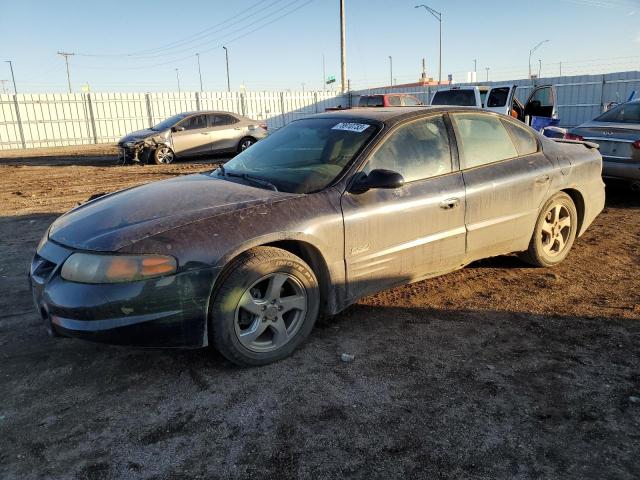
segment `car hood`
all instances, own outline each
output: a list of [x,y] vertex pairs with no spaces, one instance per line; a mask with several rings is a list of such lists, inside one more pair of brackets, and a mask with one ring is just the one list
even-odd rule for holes
[[144,129],[137,131],[133,132],[126,135],[119,140],[119,143],[123,143],[140,140],[153,136],[160,135],[165,132],[148,129]]
[[76,249],[99,251],[115,251],[143,239],[186,224],[256,205],[269,203],[299,195],[262,189],[214,178],[204,174],[195,174],[152,183],[110,194],[84,204],[58,218],[52,225],[49,232],[49,239]]

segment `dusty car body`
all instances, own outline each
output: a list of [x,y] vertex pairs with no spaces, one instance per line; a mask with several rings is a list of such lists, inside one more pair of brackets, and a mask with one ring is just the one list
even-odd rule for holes
[[267,132],[266,124],[230,112],[216,111],[181,112],[148,129],[133,132],[120,139],[118,143],[120,159],[124,162],[139,162],[170,163],[176,158],[213,153],[231,153],[240,152],[266,136]]
[[634,190],[640,191],[640,99],[618,105],[594,119],[570,130],[565,137],[569,139],[590,141],[598,144],[603,158],[603,177],[621,179],[629,182]]
[[[115,343],[172,347],[201,347],[212,343],[231,360],[242,365],[263,364],[286,356],[309,333],[318,314],[336,314],[365,295],[400,284],[412,282],[449,272],[484,257],[527,251],[530,259],[542,251],[536,265],[552,265],[564,259],[575,237],[582,234],[604,206],[604,187],[601,177],[601,157],[593,145],[549,140],[509,117],[473,109],[396,107],[323,113],[291,123],[233,159],[225,169],[153,183],[111,194],[80,206],[55,220],[37,248],[30,275],[35,305],[47,327],[54,333]],[[153,276],[126,281],[101,282],[116,261],[115,275],[127,275],[128,261],[143,262],[153,255],[149,263]],[[279,340],[288,338],[289,327],[296,340],[275,349]],[[489,126],[503,136],[491,143]],[[269,165],[274,161],[282,162],[273,170]],[[326,182],[317,180],[327,171]]]

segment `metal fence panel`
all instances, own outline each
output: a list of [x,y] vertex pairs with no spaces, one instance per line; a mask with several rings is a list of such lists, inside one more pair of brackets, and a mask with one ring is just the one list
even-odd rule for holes
[[[22,94],[16,95],[0,94],[0,149],[44,147],[114,142],[129,132],[146,128],[170,116],[184,111],[215,110],[228,111],[266,122],[270,130],[279,128],[294,120],[323,111],[330,107],[356,105],[361,94],[396,92],[414,94],[425,104],[429,104],[436,90],[451,87],[444,86],[379,88],[355,91],[348,95],[341,95],[334,92],[318,91],[246,92],[242,91],[224,92],[102,93],[62,94]],[[633,71],[599,75],[539,78],[538,84],[555,84],[561,126],[575,126],[597,116],[609,102],[624,102],[634,90],[640,93],[640,72]],[[480,82],[476,85],[518,84],[517,95],[524,102],[534,86],[529,79],[493,82]]]

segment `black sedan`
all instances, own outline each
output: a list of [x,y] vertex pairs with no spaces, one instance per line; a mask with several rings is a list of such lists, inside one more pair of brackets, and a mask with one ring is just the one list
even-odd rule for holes
[[596,118],[569,131],[565,138],[581,141],[585,140],[597,143],[603,158],[603,176],[627,181],[635,191],[640,191],[640,99],[621,104],[604,113]]
[[215,171],[153,183],[100,197],[67,213],[53,223],[37,248],[30,274],[35,306],[52,334],[138,346],[197,347],[213,345],[230,360],[241,365],[260,365],[288,356],[309,335],[319,314],[337,314],[361,297],[389,287],[443,274],[485,257],[517,252],[530,264],[550,267],[565,259],[576,237],[582,234],[604,206],[604,186],[601,179],[602,158],[592,143],[548,140],[512,118],[493,113],[457,107],[357,109],[321,114],[294,122],[282,128]]

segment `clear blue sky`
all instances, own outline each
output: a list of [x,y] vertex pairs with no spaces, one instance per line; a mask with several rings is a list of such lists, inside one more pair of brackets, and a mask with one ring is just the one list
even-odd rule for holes
[[[177,67],[183,91],[199,89],[195,52],[199,52],[205,90],[226,88],[223,43],[229,47],[232,89],[244,83],[249,90],[282,89],[321,88],[323,53],[327,72],[339,78],[339,0],[193,0],[189,2],[161,0],[117,1],[102,2],[82,0],[0,0],[0,60],[13,60],[19,91],[66,91],[66,76],[63,58],[55,54],[58,50],[94,55],[130,54],[134,56],[75,56],[70,58],[72,83],[77,92],[85,82],[95,91],[175,91]],[[541,58],[543,76],[557,75],[562,60],[564,73],[576,74],[640,70],[640,0],[503,0],[489,1],[453,0],[426,0],[426,4],[443,14],[443,77],[452,72],[457,81],[464,81],[476,58],[479,78],[484,79],[488,65],[492,81],[527,77],[528,50],[541,40],[550,39],[532,57],[536,71]],[[425,0],[346,0],[348,75],[355,89],[389,84],[389,56],[393,56],[393,72],[399,84],[418,80],[421,58],[426,56],[429,75],[437,77],[438,45],[438,22],[423,9],[413,9]],[[10,79],[7,63],[1,63],[0,79]]]

